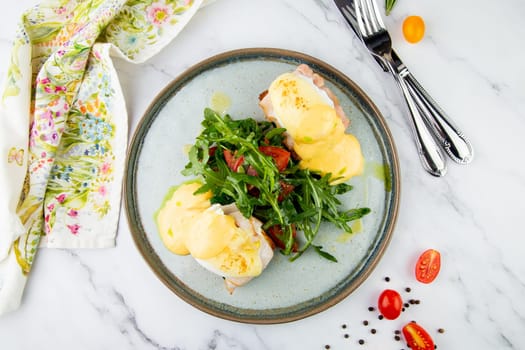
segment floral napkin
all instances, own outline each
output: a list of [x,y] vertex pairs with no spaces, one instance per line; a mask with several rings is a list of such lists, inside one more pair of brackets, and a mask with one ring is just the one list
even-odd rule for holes
[[59,248],[101,248],[114,246],[118,221],[128,132],[125,102],[111,56],[117,56],[136,63],[143,62],[158,52],[174,38],[203,4],[203,0],[47,0],[24,13],[14,44],[6,81],[0,96],[0,227],[0,314],[14,310],[19,306],[27,278],[39,246]]

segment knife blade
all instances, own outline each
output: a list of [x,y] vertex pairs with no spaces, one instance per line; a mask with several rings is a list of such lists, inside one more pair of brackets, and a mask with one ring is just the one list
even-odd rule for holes
[[[418,108],[432,131],[434,135],[451,159],[460,164],[467,164],[473,159],[473,149],[470,142],[463,133],[450,119],[446,114],[432,98],[410,72],[393,49],[391,55],[393,63],[393,67],[399,77],[407,83],[410,93],[414,99]],[[361,34],[358,27],[354,4],[354,0],[334,0],[337,7],[350,27],[358,38],[362,41]],[[372,55],[375,60],[385,72],[390,72],[383,60],[375,55]]]

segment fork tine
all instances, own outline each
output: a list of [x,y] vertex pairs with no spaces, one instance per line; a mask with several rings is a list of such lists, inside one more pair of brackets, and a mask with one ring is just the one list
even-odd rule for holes
[[357,20],[357,21],[359,28],[363,36],[368,36],[372,34],[372,30],[369,23],[366,19],[367,16],[364,13],[364,4],[363,0],[354,0],[356,12]]
[[356,12],[355,8],[354,1],[350,1],[342,7],[340,9],[347,18],[351,19],[351,22],[356,23],[357,23]]
[[379,25],[375,17],[376,17],[374,12],[373,11],[372,5],[370,0],[364,0],[363,2],[364,8],[363,6],[364,19],[372,29],[372,33],[371,34],[377,33],[380,29]]
[[385,29],[387,29],[386,28],[383,22],[381,13],[380,13],[379,9],[375,0],[368,0],[370,12],[371,12],[371,17],[375,18],[375,20],[377,23],[379,27],[378,30]]

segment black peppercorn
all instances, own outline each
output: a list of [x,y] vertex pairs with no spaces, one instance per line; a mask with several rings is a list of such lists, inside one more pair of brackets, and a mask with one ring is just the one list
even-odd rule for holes
[[366,342],[362,339],[359,339],[358,343],[361,345],[362,345]]

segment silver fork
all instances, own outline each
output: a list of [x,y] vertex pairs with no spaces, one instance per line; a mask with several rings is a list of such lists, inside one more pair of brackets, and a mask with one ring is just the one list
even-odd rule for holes
[[[414,100],[422,116],[431,129],[436,140],[451,159],[460,164],[467,164],[472,161],[474,152],[471,144],[466,136],[454,123],[426,91],[416,79],[392,48],[391,55],[396,73],[405,81]],[[362,38],[357,22],[354,0],[334,0],[336,5],[351,28],[359,38]],[[383,60],[377,56],[373,56],[385,72],[390,72]]]
[[433,137],[411,94],[406,82],[399,76],[395,70],[392,55],[392,42],[389,34],[383,22],[377,6],[374,0],[355,0],[355,5],[357,21],[358,26],[365,44],[372,53],[382,59],[394,77],[402,92],[410,113],[410,122],[414,136],[418,154],[425,170],[435,176],[442,176],[446,174],[447,169],[444,156],[440,148]]

